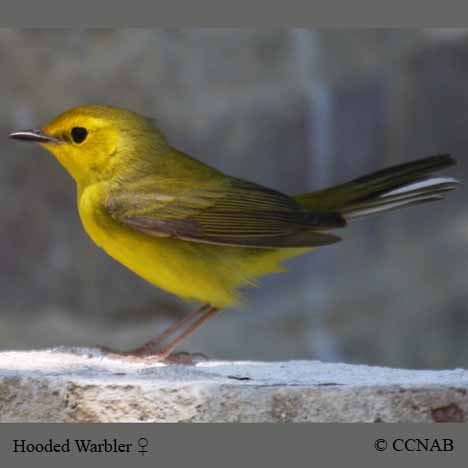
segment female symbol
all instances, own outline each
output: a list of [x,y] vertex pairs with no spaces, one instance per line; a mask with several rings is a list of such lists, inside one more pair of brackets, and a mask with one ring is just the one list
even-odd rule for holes
[[143,456],[149,451],[145,449],[147,447],[149,443],[147,438],[143,437],[140,437],[137,442],[139,447],[140,447],[140,450],[137,451]]

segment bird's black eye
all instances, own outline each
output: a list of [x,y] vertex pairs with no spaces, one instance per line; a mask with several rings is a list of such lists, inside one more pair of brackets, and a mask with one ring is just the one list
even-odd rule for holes
[[83,142],[86,138],[88,134],[88,132],[85,128],[81,127],[76,127],[72,128],[71,133],[72,138],[75,143],[79,143]]

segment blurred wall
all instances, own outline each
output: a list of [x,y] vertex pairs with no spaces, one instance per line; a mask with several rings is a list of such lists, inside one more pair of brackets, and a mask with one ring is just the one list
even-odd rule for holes
[[[222,170],[291,193],[305,192],[364,174],[377,168],[441,152],[452,152],[460,164],[450,173],[466,182],[468,175],[468,33],[463,30],[101,30],[4,30],[0,30],[0,132],[5,136],[0,155],[0,292],[0,347],[4,349],[33,348],[62,344],[85,345],[103,344],[123,348],[139,344],[194,307],[147,284],[97,249],[83,232],[76,210],[73,182],[52,157],[39,148],[6,140],[9,131],[42,125],[68,107],[88,103],[113,104],[155,117],[173,145]],[[356,223],[344,233],[344,241],[288,263],[290,273],[265,278],[262,288],[248,291],[249,304],[242,310],[227,310],[195,334],[183,348],[221,358],[289,359],[306,358],[411,367],[468,367],[468,219],[466,187],[446,198],[447,200]]]

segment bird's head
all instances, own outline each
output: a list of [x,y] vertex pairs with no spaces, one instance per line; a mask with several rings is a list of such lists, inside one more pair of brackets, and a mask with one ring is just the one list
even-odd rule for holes
[[124,167],[139,157],[143,157],[142,152],[149,153],[155,150],[162,150],[167,144],[163,135],[153,124],[151,120],[130,111],[118,108],[107,106],[90,105],[73,108],[63,113],[46,125],[39,129],[14,132],[10,134],[10,138],[38,143],[54,155],[59,162],[63,165],[78,184],[85,185],[110,178],[116,175],[116,171]]

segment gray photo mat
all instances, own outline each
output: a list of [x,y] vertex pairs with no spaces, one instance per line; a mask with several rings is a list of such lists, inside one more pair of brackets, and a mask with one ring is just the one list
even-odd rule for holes
[[[349,462],[382,467],[393,466],[397,463],[409,463],[413,466],[464,466],[468,452],[466,441],[466,425],[448,424],[433,425],[427,424],[361,424],[211,424],[189,425],[163,424],[1,424],[1,457],[6,466],[59,466],[75,467],[90,461],[93,465],[132,466],[239,466],[313,466],[326,461],[326,466],[346,466]],[[64,452],[50,453],[14,453],[14,440],[34,445],[58,444],[57,450],[65,446]],[[121,448],[121,453],[108,452],[92,453],[79,453],[76,440]]]
[[458,1],[415,0],[411,2],[396,1],[392,2],[377,2],[369,0],[346,2],[336,0],[307,2],[303,0],[294,2],[269,2],[265,0],[258,0],[247,2],[218,2],[211,0],[205,0],[197,2],[175,1],[167,2],[127,2],[120,0],[112,2],[93,2],[89,0],[83,0],[75,6],[53,0],[34,3],[23,0],[3,5],[1,26],[38,27],[199,27],[207,26],[212,27],[291,27],[295,26],[308,27],[316,26],[349,27],[455,27],[460,27],[466,25],[466,3]]

